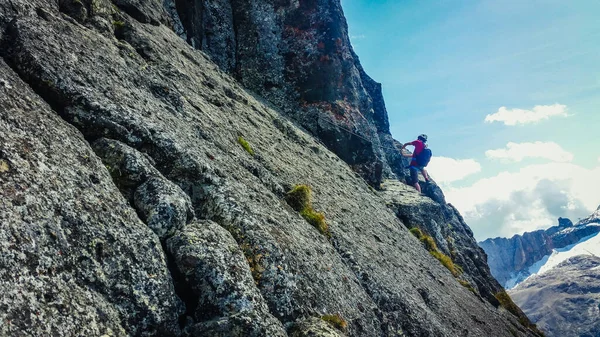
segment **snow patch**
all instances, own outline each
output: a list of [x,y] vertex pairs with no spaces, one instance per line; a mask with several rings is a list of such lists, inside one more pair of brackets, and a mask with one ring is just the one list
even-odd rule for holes
[[548,259],[546,263],[541,266],[537,274],[542,274],[553,268],[562,262],[572,257],[579,255],[594,255],[600,257],[600,235],[596,233],[583,238],[577,243],[561,248],[553,250],[553,252]]
[[522,271],[516,274],[512,273],[511,274],[511,278],[505,282],[504,287],[507,290],[514,288],[530,276],[531,275],[527,273]]
[[597,225],[593,223],[600,223],[600,205],[598,208],[593,214],[586,218],[581,220],[576,224],[579,225],[588,225],[586,224],[593,225]]
[[528,271],[530,275],[539,274],[540,270],[547,264],[549,259],[551,255],[546,255],[541,259],[528,268]]

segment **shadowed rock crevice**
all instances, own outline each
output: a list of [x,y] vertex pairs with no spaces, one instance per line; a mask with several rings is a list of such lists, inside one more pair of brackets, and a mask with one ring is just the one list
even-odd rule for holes
[[169,23],[162,6],[162,1],[149,0],[111,0],[114,5],[127,14],[136,20],[141,23],[148,23],[157,26],[161,24]]
[[199,297],[193,290],[192,286],[178,268],[174,257],[167,248],[164,242],[162,244],[162,248],[167,258],[167,267],[173,282],[175,292],[177,296],[183,303],[185,307],[185,311],[181,312],[178,319],[179,327],[183,330],[194,324],[194,313],[197,311],[199,302]]

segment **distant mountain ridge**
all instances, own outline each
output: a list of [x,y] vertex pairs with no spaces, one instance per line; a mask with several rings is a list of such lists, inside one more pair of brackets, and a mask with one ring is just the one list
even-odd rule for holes
[[479,243],[488,256],[488,262],[493,276],[507,289],[511,289],[535,272],[535,265],[552,254],[554,250],[566,247],[575,244],[600,232],[600,206],[593,214],[586,218],[581,220],[574,225],[571,220],[564,218],[559,218],[559,224],[548,229],[525,233],[521,235],[516,235],[511,238],[491,238]]

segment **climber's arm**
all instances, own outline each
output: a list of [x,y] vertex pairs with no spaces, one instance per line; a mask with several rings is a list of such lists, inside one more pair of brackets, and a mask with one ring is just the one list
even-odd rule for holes
[[412,157],[412,153],[406,153],[402,150],[405,150],[406,146],[413,145],[412,142],[407,143],[403,144],[403,145],[400,150],[401,153],[403,157]]

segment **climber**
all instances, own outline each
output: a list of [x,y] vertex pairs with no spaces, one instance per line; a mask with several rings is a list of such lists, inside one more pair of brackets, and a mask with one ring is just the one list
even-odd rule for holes
[[[423,175],[426,182],[429,182],[429,178],[426,170],[425,169],[431,157],[431,151],[427,147],[427,135],[421,133],[415,141],[403,144],[400,150],[404,157],[411,157],[412,159],[409,166],[410,174],[410,181],[409,185],[413,185],[417,191],[421,193],[421,188],[419,184],[418,175],[419,170]],[[414,146],[414,150],[412,154],[408,153],[406,154],[402,151],[409,145]]]

